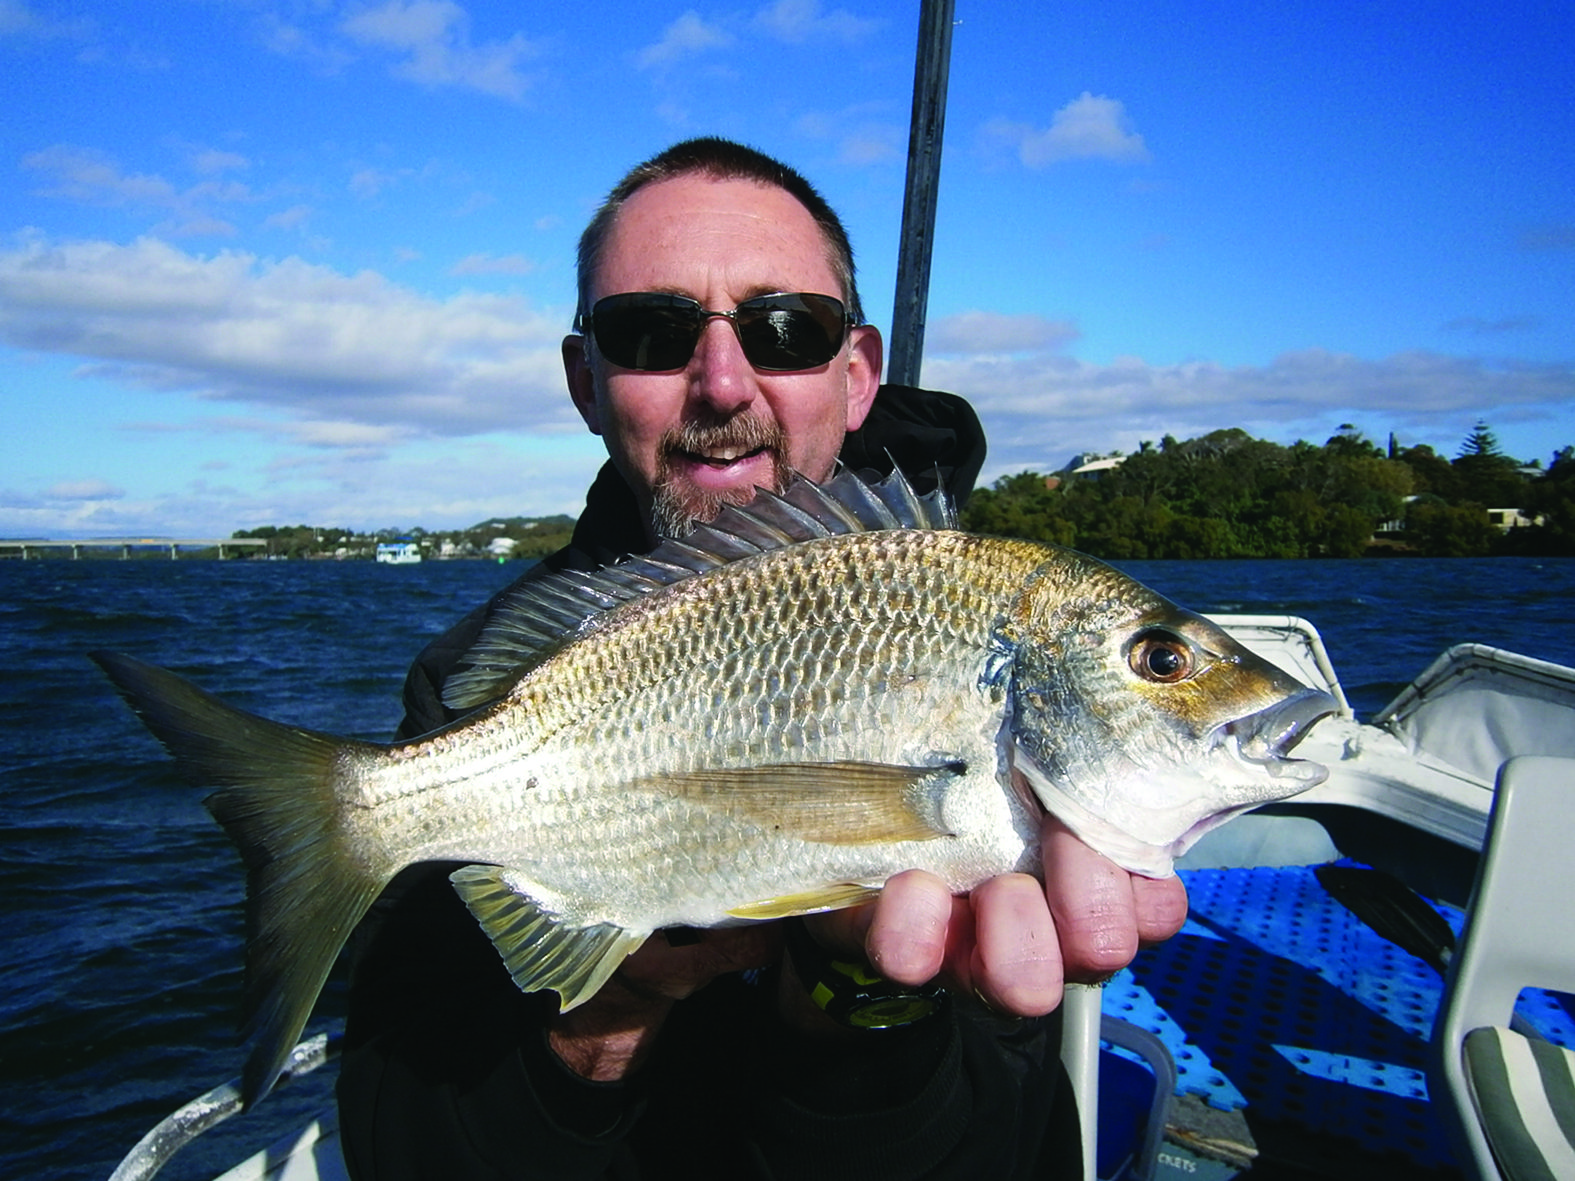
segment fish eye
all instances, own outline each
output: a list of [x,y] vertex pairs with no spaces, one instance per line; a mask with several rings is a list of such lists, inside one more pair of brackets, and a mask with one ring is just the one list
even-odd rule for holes
[[1191,647],[1184,640],[1168,632],[1152,631],[1139,635],[1128,650],[1129,665],[1135,673],[1146,680],[1163,684],[1175,683],[1186,679],[1194,671],[1194,661]]

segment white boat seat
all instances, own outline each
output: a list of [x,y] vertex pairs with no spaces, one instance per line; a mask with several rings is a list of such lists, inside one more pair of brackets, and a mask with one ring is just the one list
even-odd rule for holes
[[1433,1037],[1435,1077],[1431,1095],[1451,1124],[1465,1166],[1483,1178],[1575,1177],[1575,1054],[1535,1038],[1508,1029],[1519,992],[1528,986],[1575,993],[1575,941],[1568,918],[1571,897],[1575,894],[1575,860],[1569,853],[1569,819],[1575,799],[1575,758],[1527,756],[1508,760],[1501,769],[1486,840],[1459,949],[1453,959]]

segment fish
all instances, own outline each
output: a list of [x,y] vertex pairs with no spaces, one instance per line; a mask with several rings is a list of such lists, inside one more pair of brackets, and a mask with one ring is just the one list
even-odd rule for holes
[[171,672],[110,651],[90,654],[192,784],[216,788],[204,803],[240,849],[247,873],[245,1105],[271,1089],[349,933],[398,870],[421,861],[465,862],[450,878],[522,991],[554,990],[564,1010],[585,1002],[653,931],[762,921],[861,904],[899,870],[928,869],[960,893],[1004,871],[1039,872],[1039,825],[1051,811],[1091,846],[1133,872],[1164,877],[1197,837],[1236,813],[1307,790],[1327,772],[1288,753],[1335,702],[1247,650],[1214,625],[1101,562],[1073,550],[961,531],[943,493],[919,497],[900,473],[873,485],[846,471],[824,485],[798,478],[782,496],[764,492],[679,539],[592,572],[557,572],[506,592],[443,692],[460,720],[414,740],[380,744],[279,724],[235,708]]

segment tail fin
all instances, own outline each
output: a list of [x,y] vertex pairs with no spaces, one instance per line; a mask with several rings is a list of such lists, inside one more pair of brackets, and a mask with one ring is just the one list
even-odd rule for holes
[[354,749],[376,754],[381,747],[280,725],[232,707],[172,673],[115,653],[101,651],[90,654],[174,759],[182,777],[195,784],[219,788],[204,803],[239,848],[247,868],[246,1036],[258,1035],[243,1073],[243,1102],[248,1108],[270,1090],[299,1035],[340,949],[392,873],[353,853],[333,789],[345,754]]

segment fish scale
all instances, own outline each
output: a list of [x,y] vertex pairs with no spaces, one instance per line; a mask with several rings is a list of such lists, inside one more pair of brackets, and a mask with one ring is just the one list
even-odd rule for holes
[[1235,811],[1310,787],[1323,771],[1283,757],[1307,726],[1335,705],[1241,648],[1212,625],[1092,559],[1050,546],[956,533],[943,500],[916,498],[899,475],[871,488],[847,473],[824,487],[800,481],[782,500],[765,493],[678,542],[599,572],[549,575],[505,594],[444,691],[445,703],[474,711],[438,733],[387,747],[284,727],[235,710],[171,674],[111,653],[94,656],[192,781],[218,788],[207,803],[241,849],[248,867],[248,1010],[258,1038],[243,1080],[248,1104],[269,1089],[347,933],[399,868],[428,859],[469,863],[450,877],[522,989],[555,989],[565,1008],[584,1002],[655,928],[765,920],[857,903],[902,869],[929,869],[959,893],[998,873],[1038,868],[1038,823],[1048,807],[1086,841],[1131,870],[1159,875],[1207,827]]

